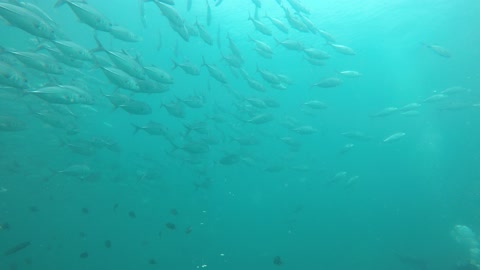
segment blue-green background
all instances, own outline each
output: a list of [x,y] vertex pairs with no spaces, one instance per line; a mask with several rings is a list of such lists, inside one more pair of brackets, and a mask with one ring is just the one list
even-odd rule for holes
[[[350,0],[304,1],[311,11],[310,19],[321,28],[333,34],[338,42],[353,48],[357,53],[354,57],[338,54],[318,35],[300,33],[291,28],[288,36],[272,28],[276,37],[282,40],[288,37],[329,52],[332,56],[323,67],[310,66],[299,52],[289,51],[257,32],[247,17],[255,8],[250,1],[225,0],[218,8],[211,2],[213,21],[207,29],[215,39],[220,24],[221,48],[206,45],[198,37],[184,43],[170,28],[154,3],[145,3],[147,27],[142,26],[137,2],[89,0],[90,4],[118,24],[125,26],[143,38],[138,44],[113,40],[107,33],[97,33],[108,49],[137,53],[142,63],[170,70],[172,58],[202,64],[202,57],[224,70],[231,88],[247,96],[271,97],[281,106],[270,110],[275,117],[272,122],[259,126],[242,123],[226,112],[236,113],[233,104],[237,102],[225,87],[210,77],[204,67],[198,77],[188,76],[180,70],[170,71],[176,81],[168,93],[157,95],[134,95],[137,99],[150,102],[154,114],[147,116],[132,116],[121,110],[114,111],[98,90],[110,93],[114,88],[96,67],[79,70],[106,83],[100,87],[91,83],[91,91],[97,93],[98,102],[90,107],[72,106],[80,132],[73,138],[109,137],[122,147],[120,154],[103,149],[90,156],[79,155],[60,145],[63,132],[46,125],[33,116],[27,107],[41,100],[6,89],[0,91],[0,114],[14,116],[28,124],[22,132],[0,132],[0,186],[7,191],[0,193],[0,224],[8,222],[10,229],[0,230],[0,252],[24,241],[31,241],[31,245],[18,253],[0,257],[0,269],[123,269],[195,269],[204,265],[209,269],[416,269],[398,260],[397,253],[424,258],[429,264],[429,269],[452,269],[458,261],[468,260],[467,251],[456,243],[449,233],[456,224],[463,224],[480,233],[480,117],[480,109],[473,107],[454,111],[440,110],[431,104],[423,104],[420,116],[410,118],[397,115],[371,119],[371,114],[390,106],[401,107],[412,102],[418,102],[448,87],[462,86],[472,90],[460,101],[480,104],[480,16],[480,2],[476,0],[383,1],[379,0],[357,1]],[[203,118],[220,113],[226,120],[222,123],[209,122],[211,134],[220,140],[202,160],[199,166],[181,160],[187,153],[174,157],[168,154],[172,147],[166,140],[141,132],[133,136],[131,123],[144,124],[151,120],[164,123],[175,137],[185,133],[181,122]],[[289,76],[294,83],[284,91],[269,89],[266,94],[253,91],[241,77],[235,78],[221,59],[220,50],[228,54],[227,32],[243,52],[246,71],[260,81],[255,65]],[[33,1],[56,21],[69,38],[87,48],[94,48],[93,29],[79,22],[68,6],[53,8],[53,1]],[[195,93],[204,95],[208,104],[200,110],[187,109],[186,120],[171,117],[159,104]],[[2,23],[0,46],[31,51],[37,41],[27,33]],[[364,76],[346,80],[335,89],[309,88],[312,84],[340,70],[359,70]],[[74,164],[88,164],[96,176],[87,181],[62,175],[50,178],[51,173]],[[187,12],[185,2],[178,0],[175,6],[190,24],[197,19],[205,25],[206,1],[194,1],[191,11]],[[280,124],[285,117],[293,117],[301,123],[314,126],[319,132],[308,137],[293,133]],[[343,156],[338,151],[352,141],[339,134],[360,129],[374,139],[368,142],[354,142],[355,148]],[[273,60],[264,59],[257,55],[246,34],[268,42],[274,49]],[[262,143],[255,146],[241,146],[222,134],[235,134],[239,131],[256,136]],[[328,108],[312,116],[303,114],[301,104],[311,98],[327,102]],[[326,184],[340,170],[359,177],[358,183],[348,188],[341,184]],[[218,161],[226,152],[247,155],[252,164],[245,162],[223,167]],[[260,15],[265,12],[286,22],[282,10],[274,0],[264,0]],[[452,58],[442,58],[421,44],[440,44],[452,53]],[[300,140],[303,146],[294,153],[278,139],[288,135]],[[46,82],[41,73],[19,67],[35,86]],[[400,131],[407,133],[403,140],[390,144],[381,144],[383,138]],[[211,179],[211,187],[196,189],[193,183]],[[284,170],[272,174],[264,169],[279,163]],[[273,265],[274,256],[281,256],[283,265]],[[176,223],[176,231],[165,228],[166,222]],[[109,238],[113,248],[105,248],[103,242]],[[293,170],[293,166],[306,166],[309,170]],[[83,260],[79,255],[86,250],[90,256]],[[193,229],[189,235],[183,232],[189,225]],[[172,54],[178,41],[178,57]],[[172,208],[178,209],[178,216],[170,214]],[[128,216],[129,211],[136,212],[136,219]],[[83,214],[81,208],[89,208],[89,214]],[[150,259],[156,259],[156,265],[149,264]]]

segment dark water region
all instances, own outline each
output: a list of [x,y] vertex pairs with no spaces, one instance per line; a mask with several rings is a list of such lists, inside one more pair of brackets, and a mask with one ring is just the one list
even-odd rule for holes
[[480,169],[480,69],[479,0],[376,1],[250,0],[199,0],[107,1],[93,0],[27,1],[1,0],[0,13],[0,269],[307,269],[476,270],[480,263]]

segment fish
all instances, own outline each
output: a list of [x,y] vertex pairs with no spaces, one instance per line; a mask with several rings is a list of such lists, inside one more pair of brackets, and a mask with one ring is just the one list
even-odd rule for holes
[[134,77],[138,79],[145,79],[145,73],[143,68],[138,61],[138,60],[133,58],[123,51],[122,52],[118,52],[106,50],[96,35],[95,34],[94,38],[98,47],[92,51],[97,52],[102,51],[106,53],[110,59],[115,65],[117,67],[123,71]]
[[318,100],[311,100],[301,104],[304,106],[308,107],[312,109],[318,109],[316,110],[322,109],[326,109],[328,107],[325,103]]
[[313,127],[309,125],[303,125],[305,126],[301,126],[293,128],[292,131],[298,134],[303,135],[308,135],[316,133],[318,133],[318,130]]
[[141,38],[126,28],[121,26],[115,25],[116,26],[112,26],[109,32],[114,38],[124,41],[129,42],[138,42],[142,40],[142,38]]
[[242,59],[241,53],[236,44],[234,43],[229,34],[227,34],[227,38],[229,42],[229,47],[233,54],[239,58],[240,59]]
[[398,132],[396,133],[395,133],[387,137],[383,140],[383,143],[391,143],[399,140],[405,136],[407,134],[403,132]]
[[184,118],[185,116],[185,111],[181,101],[176,101],[178,102],[163,103],[162,102],[161,107],[165,107],[165,108],[170,115],[175,117],[178,118]]
[[11,116],[0,115],[0,132],[16,132],[25,130],[27,126],[26,123],[18,118]]
[[399,113],[403,116],[406,116],[410,117],[419,116],[420,114],[420,112],[416,110],[409,110],[407,111]]
[[338,73],[343,76],[349,78],[356,78],[362,76],[362,74],[360,72],[351,70],[346,70],[342,71],[339,71]]
[[265,14],[265,17],[270,20],[270,21],[277,29],[286,34],[290,33],[289,32],[289,30],[287,26],[281,21],[279,19],[268,16],[266,12]]
[[338,52],[345,55],[349,55],[351,56],[356,55],[356,52],[351,48],[347,46],[339,44],[328,42],[330,43],[326,43],[329,45],[333,48]]
[[314,48],[304,48],[303,50],[306,55],[311,58],[316,59],[323,60],[331,58],[329,57],[331,56],[327,53],[321,50]]
[[58,174],[62,174],[65,175],[82,179],[84,179],[88,177],[92,174],[92,170],[91,169],[88,165],[82,164],[75,164],[70,166],[69,166],[62,170],[54,172],[54,174],[52,177]]
[[102,95],[107,98],[114,107],[114,111],[117,107],[126,103],[131,99],[130,96],[125,95],[117,92],[115,92],[109,95],[105,94],[102,91]]
[[140,88],[137,81],[127,73],[120,69],[112,67],[101,67],[101,69],[107,78],[114,84],[118,87],[129,90],[134,91],[138,91]]
[[26,52],[13,51],[9,51],[9,53],[15,56],[18,60],[24,64],[29,67],[46,73],[60,75],[64,75],[64,70],[62,66],[57,63],[54,58],[48,55],[40,53]]
[[350,143],[349,144],[345,144],[340,150],[340,154],[344,154],[352,150],[354,146],[354,144]]
[[44,20],[38,16],[34,13],[27,9],[19,6],[7,3],[2,2],[0,5],[0,16],[4,19],[10,24],[32,35],[50,40],[54,40],[56,37],[56,30]]
[[336,87],[342,84],[342,82],[339,78],[333,77],[328,77],[330,78],[326,78],[312,85],[311,87],[315,87],[326,88],[331,88]]
[[397,107],[387,107],[378,112],[371,115],[369,116],[373,118],[378,117],[383,117],[391,115],[395,113],[399,110]]
[[149,104],[145,102],[131,99],[125,103],[118,106],[130,114],[135,115],[148,115],[152,113],[152,110]]
[[210,147],[208,144],[201,142],[195,142],[191,141],[186,143],[182,146],[178,146],[171,142],[174,147],[173,151],[172,152],[179,150],[182,150],[186,152],[194,155],[199,154],[205,154],[209,152],[210,151]]
[[110,32],[112,27],[112,24],[109,18],[108,18],[97,10],[85,2],[81,1],[65,0],[59,0],[55,3],[55,7],[59,7],[67,4],[70,8],[76,15],[79,20],[84,23],[88,25],[94,29],[99,31]]
[[197,95],[193,95],[186,98],[181,98],[183,99],[177,98],[177,99],[182,102],[186,105],[191,108],[202,108],[205,104],[205,99],[203,96]]
[[336,43],[336,41],[334,37],[332,35],[326,31],[325,30],[317,29],[318,33],[324,38],[327,43]]
[[428,48],[436,54],[443,57],[448,58],[450,58],[452,56],[450,52],[445,48],[441,46],[437,45],[422,44]]
[[136,80],[137,83],[139,87],[140,88],[134,92],[151,94],[159,93],[163,93],[169,90],[170,86],[167,84],[163,84],[155,81],[153,80],[148,79],[144,80]]
[[94,104],[94,99],[92,95],[88,92],[78,87],[69,85],[59,85],[55,86],[51,86],[43,87],[33,90],[25,91],[25,94],[33,94],[42,99],[50,103],[59,104],[71,105],[72,104],[85,104],[89,105]]
[[435,94],[433,95],[428,97],[424,99],[421,103],[436,103],[442,101],[443,101],[448,98],[448,96],[444,94]]
[[226,154],[220,158],[219,163],[223,165],[232,165],[237,163],[240,162],[241,159],[239,155],[235,154]]
[[30,88],[30,86],[28,82],[28,79],[20,72],[10,65],[2,61],[0,61],[0,85],[11,87],[19,89],[26,89]]
[[405,112],[417,109],[421,107],[422,105],[420,103],[412,102],[414,103],[410,103],[398,109],[398,111],[403,112]]
[[291,13],[287,7],[283,6],[282,7],[283,9],[288,22],[291,27],[301,32],[307,33],[309,30],[307,26],[296,16]]
[[8,249],[4,252],[4,255],[7,256],[14,254],[22,250],[23,250],[31,245],[31,242],[29,241],[24,241],[26,242],[22,242]]
[[255,124],[264,124],[272,121],[273,119],[273,115],[269,113],[261,113],[263,114],[258,114],[245,121],[248,123]]
[[79,60],[92,61],[93,57],[90,51],[76,43],[71,41],[63,40],[53,40],[52,43],[65,55]]
[[200,37],[203,41],[209,45],[213,45],[213,39],[206,29],[205,29],[203,25],[202,25],[197,21],[196,20],[195,24],[197,27]]
[[156,0],[154,2],[160,10],[163,15],[173,24],[177,26],[179,26],[184,25],[184,21],[182,17],[181,17],[176,9],[172,6],[163,2]]
[[315,66],[324,66],[325,64],[326,63],[322,60],[308,57],[304,57],[304,59],[308,61],[311,64]]
[[372,138],[364,133],[360,131],[351,131],[349,132],[345,132],[341,133],[341,135],[347,138],[352,139],[359,141],[370,141]]
[[266,90],[265,86],[258,81],[248,76],[246,78],[247,84],[248,82],[249,87],[257,91],[261,92],[265,92]]
[[289,39],[282,41],[280,41],[275,38],[274,39],[278,45],[276,46],[281,45],[287,49],[291,50],[302,51],[303,51],[304,47],[300,42],[293,40],[289,40]]
[[105,248],[111,248],[112,244],[110,240],[105,240],[104,244]]
[[294,10],[295,10],[299,13],[310,14],[310,10],[299,0],[287,0],[290,4]]
[[187,11],[190,11],[192,6],[192,1],[194,0],[187,0]]
[[204,57],[202,58],[203,62],[202,66],[206,66],[209,73],[213,78],[220,82],[224,84],[226,84],[228,83],[224,74],[219,68],[214,65],[207,64]]
[[139,130],[143,130],[144,131],[150,135],[157,136],[165,136],[169,129],[162,124],[154,121],[149,121],[146,125],[140,126],[137,125],[132,123],[132,125],[134,128],[134,134],[137,134]]
[[236,68],[240,68],[243,66],[244,62],[243,60],[235,55],[231,54],[231,55],[224,56],[222,52],[222,59],[226,61],[230,66]]
[[189,42],[191,34],[193,36],[195,36],[197,35],[196,29],[195,31],[194,28],[187,24],[184,24],[178,25],[169,21],[169,24],[172,29],[179,34],[182,39],[187,42]]
[[206,21],[208,26],[212,25],[211,24],[212,18],[211,8],[209,4],[209,0],[206,0],[207,11],[206,16]]
[[281,82],[277,75],[270,71],[264,69],[260,69],[257,64],[257,72],[259,72],[262,78],[269,83],[273,84],[274,85],[280,84]]
[[174,83],[174,79],[173,78],[169,73],[164,70],[154,66],[146,66],[148,67],[143,67],[145,71],[149,78],[161,83],[166,84],[172,84]]
[[250,12],[249,15],[248,20],[251,20],[254,25],[256,30],[261,33],[265,35],[270,36],[272,35],[272,32],[270,28],[269,28],[264,24],[260,21],[251,17]]
[[179,67],[185,72],[190,75],[195,76],[196,76],[200,75],[200,71],[198,67],[190,62],[186,61],[188,62],[179,63],[172,59],[173,65],[172,70],[177,69],[175,68]]
[[440,90],[440,94],[449,95],[451,96],[452,95],[468,93],[472,92],[471,91],[471,89],[459,86],[452,86],[454,87],[449,87],[441,91]]

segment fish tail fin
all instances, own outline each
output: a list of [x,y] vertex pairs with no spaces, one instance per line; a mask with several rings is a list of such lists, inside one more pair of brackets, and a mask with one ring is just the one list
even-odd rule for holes
[[168,137],[165,138],[169,141],[173,148],[172,149],[169,153],[171,154],[178,150],[179,149],[181,148],[176,144],[174,143],[173,139],[172,139]]
[[55,4],[54,5],[55,8],[59,7],[65,4],[66,3],[68,2],[65,0],[57,0]]
[[98,37],[95,32],[94,37],[97,47],[89,51],[93,52],[106,51],[106,50],[98,38]]
[[202,55],[202,66],[207,66],[205,59],[204,55],[203,57]]
[[137,134],[138,132],[141,128],[141,127],[135,124],[131,123],[131,124],[133,127],[134,128],[133,135]]
[[173,65],[171,69],[172,70],[174,70],[179,66],[177,62],[173,59],[171,59]]
[[282,43],[275,37],[272,38],[275,40],[276,44],[276,46],[280,45]]
[[248,15],[248,20],[253,20],[253,18],[251,16],[250,11]]

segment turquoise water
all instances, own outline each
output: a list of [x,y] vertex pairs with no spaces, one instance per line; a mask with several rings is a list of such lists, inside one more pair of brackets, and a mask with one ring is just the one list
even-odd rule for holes
[[[0,70],[4,76],[0,88],[0,269],[414,269],[451,269],[480,261],[474,252],[480,238],[471,234],[466,245],[453,230],[459,224],[480,234],[480,172],[477,167],[480,162],[480,69],[479,0],[374,1],[302,1],[311,14],[303,14],[320,30],[330,33],[338,44],[354,49],[355,56],[336,51],[319,32],[300,32],[289,24],[283,9],[275,0],[263,1],[257,19],[272,31],[274,37],[262,34],[247,17],[256,13],[252,1],[210,1],[211,25],[207,25],[207,1],[194,1],[187,11],[187,1],[176,0],[174,7],[186,25],[202,24],[214,40],[211,46],[195,35],[184,41],[171,27],[154,2],[90,0],[84,5],[140,37],[138,43],[114,39],[110,33],[94,29],[73,13],[73,2],[54,8],[54,1],[35,1],[10,4],[28,11],[33,3],[54,21],[39,17],[56,31],[52,40],[30,34],[2,10]],[[105,75],[101,68],[117,66],[104,51],[92,52],[92,60],[79,60],[82,67],[70,67],[53,59],[46,62],[61,66],[65,74],[48,74],[20,61],[15,51],[50,55],[46,48],[56,49],[53,40],[69,40],[91,51],[98,46],[94,34],[108,52],[123,56],[141,66],[161,68],[174,78],[167,92],[146,94],[119,87]],[[59,104],[34,93],[51,86],[60,91],[58,85],[72,85],[95,100],[82,105],[76,98],[68,99],[71,104]],[[282,41],[291,40],[329,54],[321,66],[309,64],[306,53],[277,45],[273,37]],[[151,113],[141,115],[127,112],[125,101],[116,109],[105,95],[119,95],[149,104]],[[231,67],[221,57],[232,55],[227,36],[238,46],[243,60],[241,68]],[[290,81],[271,86],[256,68],[287,76]],[[270,59],[259,55],[249,37],[268,43],[273,52]],[[200,75],[189,75],[179,67],[172,69],[172,59],[180,63],[191,62],[199,67]],[[8,83],[12,70],[29,80],[25,87],[12,87]],[[161,135],[152,135],[131,125],[146,126],[151,120],[161,125]],[[265,12],[286,24],[289,34],[283,33],[264,17]],[[341,84],[328,88],[311,86],[327,78],[340,78]],[[203,65],[203,60],[224,75],[226,83],[218,82]],[[260,82],[266,91],[260,92],[248,85],[247,78]],[[183,117],[168,111],[164,105],[176,105]],[[201,102],[194,107],[186,101],[192,96]],[[125,73],[122,77],[140,84],[139,79]],[[345,76],[341,71],[357,71],[359,76]],[[282,3],[300,21],[287,0]],[[35,13],[22,13],[29,23]],[[442,56],[433,44],[449,53]],[[401,109],[412,102],[415,109]],[[314,100],[321,108],[308,107]],[[139,7],[144,6],[143,22]]]

